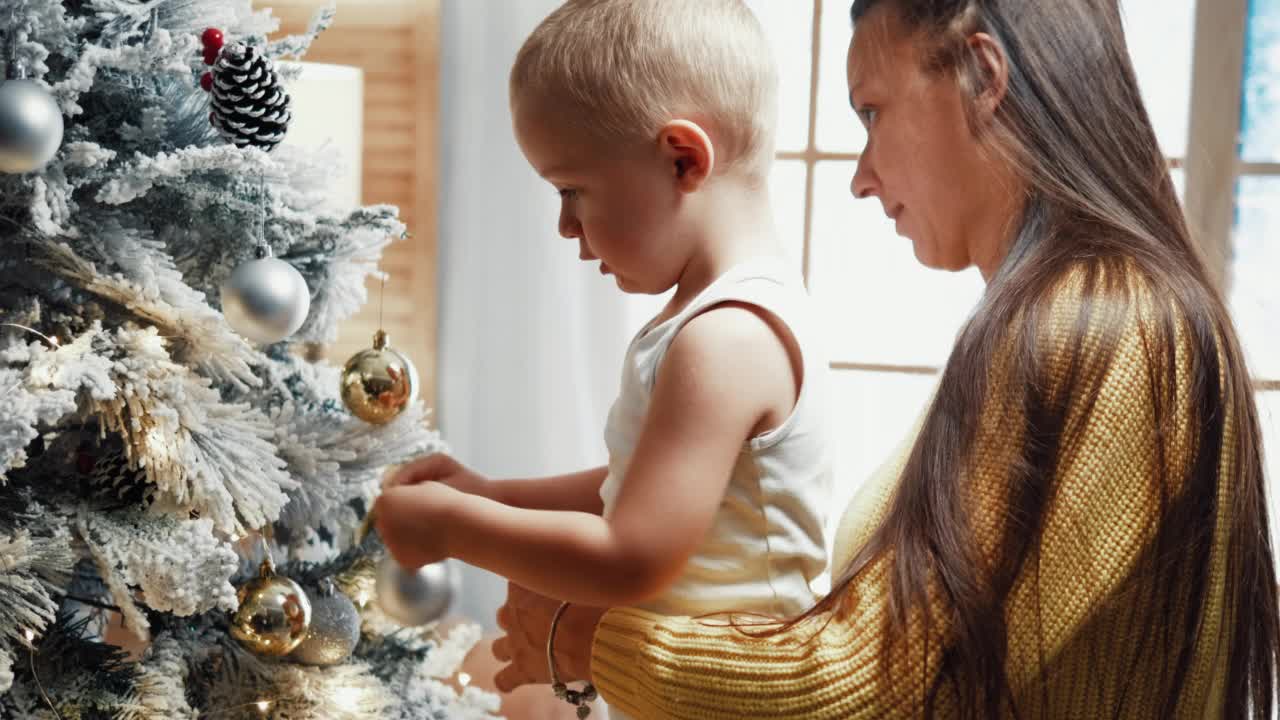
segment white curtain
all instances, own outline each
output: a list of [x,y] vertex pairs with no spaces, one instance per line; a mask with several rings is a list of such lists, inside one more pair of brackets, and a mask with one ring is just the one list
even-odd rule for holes
[[[561,0],[445,0],[442,7],[440,120],[441,124],[438,391],[437,424],[459,460],[481,472],[496,477],[526,477],[567,472],[604,464],[603,423],[618,386],[621,358],[628,340],[657,306],[653,298],[627,298],[594,267],[577,260],[577,242],[559,237],[557,230],[559,200],[553,188],[529,168],[514,140],[508,108],[507,77],[519,44]],[[493,628],[493,616],[505,594],[505,582],[474,568],[464,568],[462,597],[454,610]]]

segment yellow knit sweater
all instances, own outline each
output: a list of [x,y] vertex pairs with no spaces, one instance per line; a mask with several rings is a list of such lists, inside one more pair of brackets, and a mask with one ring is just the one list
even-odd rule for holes
[[[1174,371],[1150,368],[1144,358],[1142,332],[1152,322],[1150,297],[1125,310],[1127,333],[1086,417],[1084,397],[1072,398],[1055,496],[1050,500],[1038,562],[1026,562],[1005,608],[1008,631],[1007,673],[1023,718],[1146,718],[1157,716],[1154,682],[1145,682],[1142,663],[1134,655],[1146,610],[1128,579],[1152,533],[1159,508],[1151,480],[1159,464],[1153,438],[1152,382],[1175,381],[1180,415],[1189,418],[1186,343]],[[829,719],[919,717],[923,706],[922,662],[934,672],[950,632],[945,612],[935,613],[927,634],[923,622],[908,622],[905,639],[911,649],[886,672],[879,665],[888,582],[892,552],[866,568],[850,588],[852,613],[837,615],[813,641],[815,628],[807,625],[765,640],[701,619],[664,617],[632,609],[613,609],[604,616],[595,637],[592,666],[595,683],[608,703],[636,717],[705,720],[757,718]],[[975,530],[984,553],[994,553],[1007,516],[1006,469],[1020,444],[1023,421],[1012,393],[996,384],[977,437],[975,465],[967,475]],[[1202,629],[1178,717],[1218,717],[1227,649],[1224,592],[1228,502],[1222,501],[1212,553]],[[842,569],[875,529],[892,495],[912,440],[869,481],[847,510],[838,533],[833,568]],[[1048,336],[1055,381],[1066,373],[1068,328],[1077,315],[1079,283],[1069,283],[1056,296]],[[1167,434],[1173,455],[1190,456],[1194,437],[1185,420]],[[1225,441],[1218,485],[1219,499],[1228,498],[1236,464]],[[1092,333],[1084,346],[1086,354],[1097,350]],[[952,715],[944,697],[938,716]]]

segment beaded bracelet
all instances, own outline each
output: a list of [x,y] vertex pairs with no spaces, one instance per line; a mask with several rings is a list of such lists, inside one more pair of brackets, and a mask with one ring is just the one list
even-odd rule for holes
[[553,647],[555,634],[560,620],[571,603],[563,602],[553,616],[547,644],[547,657],[553,691],[557,697],[576,707],[577,718],[584,720],[591,714],[591,708],[588,704],[597,698],[597,689],[588,681],[582,691],[571,690],[559,679],[554,660],[554,651]]

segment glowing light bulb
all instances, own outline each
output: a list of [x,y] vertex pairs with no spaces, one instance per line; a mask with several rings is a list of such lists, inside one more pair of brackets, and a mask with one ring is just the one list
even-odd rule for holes
[[337,689],[333,694],[333,700],[335,705],[348,712],[353,712],[357,710],[360,697],[360,691],[356,688],[347,686]]
[[31,629],[27,628],[29,629],[24,629],[24,635],[28,643],[34,642],[35,634]]
[[464,688],[468,686],[472,679],[469,673],[463,672],[459,672],[457,677],[459,685]]
[[265,700],[261,700],[256,703],[256,705],[259,711],[265,714],[269,709],[271,704],[270,701]]
[[362,608],[366,606],[369,600],[369,594],[367,590],[360,590],[356,597],[356,601],[358,605]]

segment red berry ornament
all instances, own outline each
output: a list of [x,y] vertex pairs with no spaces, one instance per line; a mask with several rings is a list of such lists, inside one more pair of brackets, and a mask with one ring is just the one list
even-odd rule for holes
[[202,43],[206,50],[211,48],[215,51],[220,50],[224,44],[224,36],[221,30],[214,28],[207,28],[202,35]]
[[211,72],[205,72],[202,76],[200,82],[202,89],[208,92],[212,90],[213,86],[213,77]]
[[218,59],[220,48],[206,47],[203,53],[203,57],[205,65],[213,65]]

